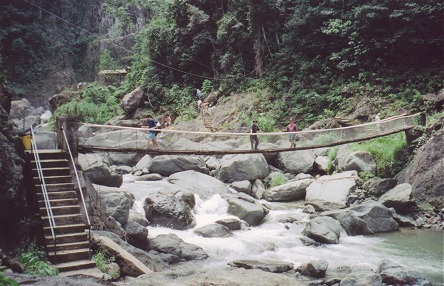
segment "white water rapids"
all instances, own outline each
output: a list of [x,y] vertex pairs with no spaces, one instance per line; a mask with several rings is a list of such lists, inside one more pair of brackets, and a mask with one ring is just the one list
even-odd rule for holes
[[[309,215],[304,213],[299,209],[295,209],[294,204],[266,203],[273,208],[259,226],[233,232],[233,236],[222,238],[205,238],[193,233],[195,229],[225,218],[235,218],[227,213],[228,205],[218,194],[205,201],[197,197],[194,212],[197,223],[195,228],[183,231],[160,227],[148,226],[149,238],[162,234],[174,233],[186,242],[200,246],[210,257],[205,261],[206,266],[213,268],[226,267],[228,262],[239,259],[270,260],[276,260],[294,263],[295,268],[301,264],[313,260],[324,259],[328,261],[328,269],[334,269],[341,266],[369,266],[375,271],[379,262],[384,259],[388,259],[401,265],[407,270],[413,270],[424,274],[435,285],[443,285],[443,232],[427,232],[425,237],[423,231],[411,230],[368,236],[348,236],[342,232],[339,244],[335,245],[325,245],[318,247],[310,247],[303,245],[300,240],[305,224],[309,219]],[[132,176],[126,174],[124,183],[121,188],[134,194],[136,201],[133,208],[144,215],[143,204],[148,192],[152,192],[159,188],[166,181],[144,182],[132,182]],[[293,223],[285,223],[279,222],[290,217]]]

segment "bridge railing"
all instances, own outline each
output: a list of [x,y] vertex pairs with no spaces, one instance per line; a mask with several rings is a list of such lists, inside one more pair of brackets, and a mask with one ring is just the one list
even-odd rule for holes
[[[261,152],[261,153],[319,148],[366,140],[410,129],[415,125],[415,119],[419,114],[412,115],[401,115],[373,122],[341,128],[310,130],[303,130],[296,133],[296,148],[290,148],[289,132],[261,132],[257,133],[260,143],[257,151],[251,151],[250,136],[253,134],[242,132],[203,132],[175,130],[173,126],[166,129],[159,129],[138,128],[106,125],[86,124],[80,133],[79,148],[84,151],[98,150],[121,151],[144,151],[153,153],[174,154],[230,154],[253,152]],[[156,137],[161,148],[155,149],[147,135],[151,131],[160,131]]]

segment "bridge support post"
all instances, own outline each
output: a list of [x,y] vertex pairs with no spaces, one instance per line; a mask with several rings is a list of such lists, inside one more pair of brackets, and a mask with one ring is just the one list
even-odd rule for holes
[[426,115],[423,111],[416,120],[417,126],[421,126],[424,128],[414,128],[407,130],[404,131],[406,139],[408,145],[411,145],[413,141],[420,137],[424,132],[426,124]]
[[74,160],[77,161],[78,153],[78,116],[66,116],[60,116],[56,118],[57,142],[57,148],[67,152],[67,146],[63,135],[62,128],[65,132],[69,146],[73,156]]

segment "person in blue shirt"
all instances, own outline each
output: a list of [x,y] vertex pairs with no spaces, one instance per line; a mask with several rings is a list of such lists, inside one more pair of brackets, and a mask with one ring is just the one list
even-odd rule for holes
[[[154,148],[158,149],[159,147],[159,145],[157,141],[157,135],[158,131],[152,130],[150,130],[148,136],[149,140],[150,138],[154,147]],[[157,127],[157,123],[155,119],[150,115],[146,115],[146,121],[147,119],[146,125],[148,128],[153,129]],[[149,144],[147,140],[147,144],[146,149],[148,149],[148,144]]]
[[196,97],[199,101],[199,99],[202,100],[202,93],[200,89],[195,88],[194,90],[195,92]]

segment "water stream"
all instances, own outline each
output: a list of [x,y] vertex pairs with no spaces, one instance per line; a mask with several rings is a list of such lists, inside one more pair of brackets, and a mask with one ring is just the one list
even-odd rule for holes
[[[260,226],[233,232],[233,236],[225,238],[204,238],[194,233],[194,229],[213,223],[217,220],[225,218],[235,218],[227,213],[228,204],[220,196],[216,195],[206,201],[196,198],[195,216],[198,223],[195,228],[183,231],[160,227],[148,226],[149,237],[154,237],[160,234],[174,233],[185,241],[202,247],[210,258],[205,261],[206,267],[226,267],[227,262],[238,259],[269,259],[290,262],[294,263],[295,267],[310,260],[324,259],[328,261],[330,270],[342,266],[365,265],[375,269],[381,260],[388,259],[401,265],[407,270],[413,270],[424,274],[435,285],[444,285],[443,270],[443,243],[444,236],[442,231],[432,231],[416,229],[403,229],[397,232],[384,233],[368,236],[347,236],[344,232],[341,236],[339,245],[326,245],[319,247],[305,247],[300,240],[305,223],[309,220],[309,215],[296,208],[291,204],[267,203],[272,209]],[[122,187],[135,195],[136,199],[134,209],[143,214],[143,202],[148,192],[157,190],[165,181],[149,182],[137,182],[133,183],[127,181]],[[283,223],[283,218],[291,218],[292,223]]]

